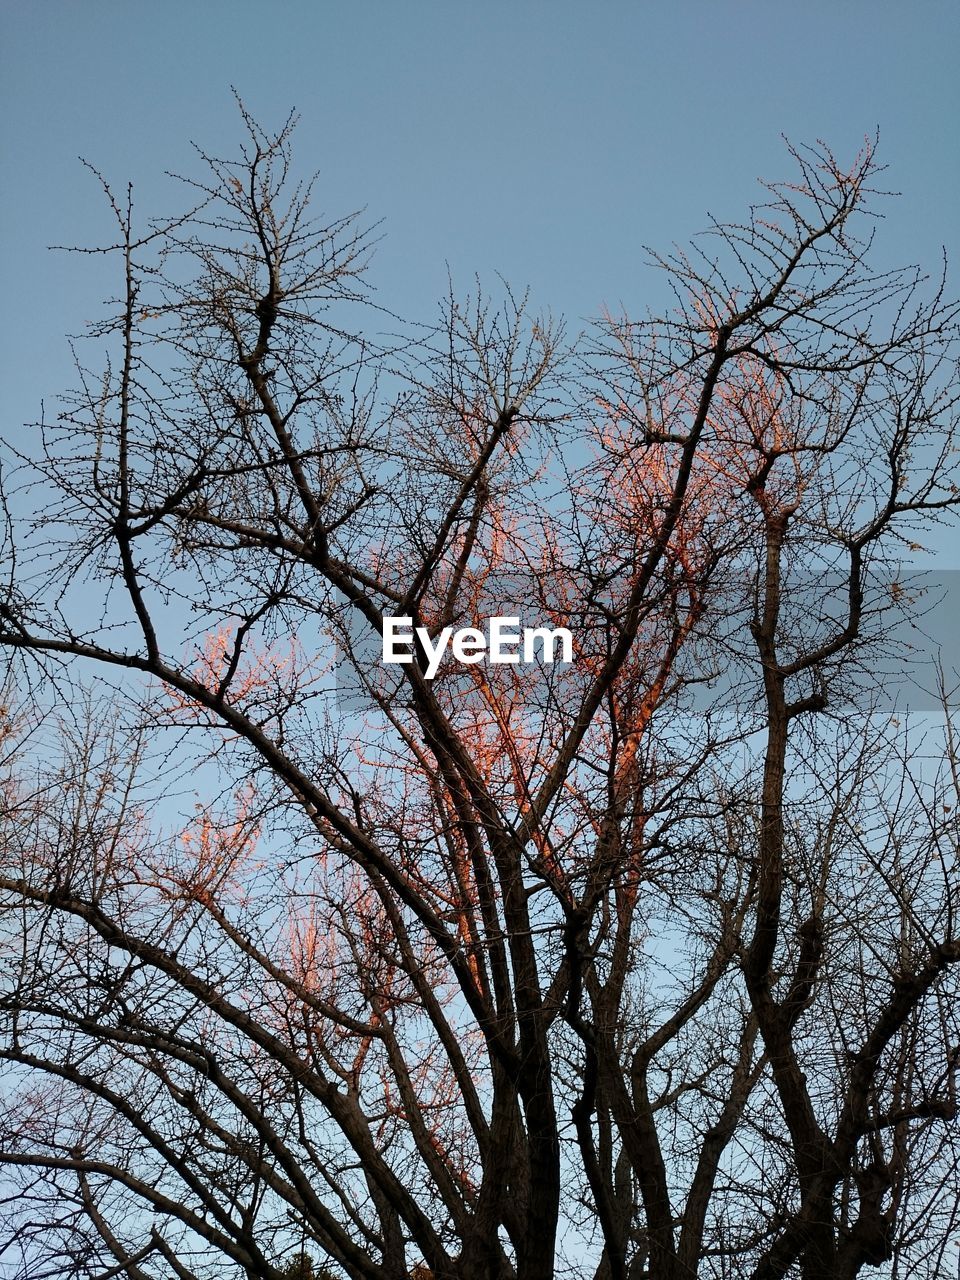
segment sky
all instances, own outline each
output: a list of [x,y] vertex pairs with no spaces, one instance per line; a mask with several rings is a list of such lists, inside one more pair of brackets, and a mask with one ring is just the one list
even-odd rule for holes
[[960,125],[960,7],[955,0],[682,0],[403,0],[0,0],[0,141],[4,196],[0,203],[2,436],[28,440],[25,425],[74,380],[65,336],[102,315],[102,300],[116,285],[103,258],[50,253],[50,244],[94,245],[111,237],[110,216],[81,156],[120,189],[130,180],[143,218],[180,208],[184,196],[165,171],[197,172],[191,140],[210,152],[233,152],[243,134],[231,85],[265,127],[277,127],[293,107],[301,113],[296,152],[305,168],[319,170],[318,204],[333,217],[357,209],[382,226],[370,277],[382,305],[411,319],[433,320],[449,273],[462,293],[477,275],[492,288],[498,272],[518,291],[529,285],[533,304],[566,316],[573,331],[605,307],[639,314],[663,299],[663,279],[649,267],[644,245],[665,251],[717,219],[739,219],[759,193],[757,178],[791,177],[782,135],[797,143],[825,140],[841,160],[851,160],[866,136],[878,131],[886,184],[903,196],[886,204],[877,232],[877,262],[938,264],[942,245],[953,255],[953,292],[959,292]]
[[302,114],[296,149],[303,166],[320,171],[319,205],[332,216],[362,208],[383,234],[370,271],[379,302],[410,319],[433,320],[450,271],[456,288],[467,292],[475,275],[493,287],[498,272],[516,288],[529,287],[534,305],[564,314],[574,332],[605,306],[639,313],[662,297],[663,279],[649,268],[644,246],[664,249],[705,227],[708,217],[737,218],[758,195],[757,178],[791,176],[781,134],[798,143],[823,139],[845,160],[878,128],[888,187],[904,192],[878,229],[878,261],[937,263],[941,246],[957,242],[960,13],[957,3],[821,2],[570,3],[565,0],[367,2],[212,0],[0,0],[0,93],[4,187],[0,225],[6,300],[2,358],[4,435],[14,434],[72,380],[65,334],[96,318],[112,283],[103,260],[47,252],[51,243],[96,244],[109,235],[109,218],[95,182],[76,160],[82,155],[120,189],[132,179],[137,210],[145,217],[178,208],[185,198],[163,171],[197,172],[191,140],[210,150],[233,151],[242,134],[231,84],[265,126],[277,126],[292,107]]
[[[112,258],[51,252],[50,244],[96,245],[110,241],[112,222],[97,183],[77,158],[82,156],[119,190],[132,181],[137,215],[145,219],[184,208],[186,193],[168,174],[201,172],[191,141],[213,153],[235,154],[243,132],[231,85],[266,128],[278,128],[292,108],[301,114],[295,153],[305,171],[318,170],[318,208],[332,218],[357,209],[380,227],[369,278],[379,304],[409,320],[434,321],[450,275],[461,297],[478,279],[496,293],[498,272],[518,292],[529,286],[532,307],[563,315],[571,335],[606,308],[638,315],[667,304],[665,275],[651,268],[645,246],[664,252],[717,220],[738,220],[762,194],[756,180],[792,177],[783,136],[798,144],[824,141],[848,164],[867,136],[879,131],[883,182],[901,195],[880,204],[874,261],[887,267],[919,262],[936,271],[944,247],[951,253],[953,293],[959,293],[960,89],[960,4],[929,0],[910,6],[884,0],[806,1],[801,5],[754,0],[686,0],[685,4],[566,1],[337,0],[0,0],[0,142],[6,198],[0,201],[0,250],[4,288],[1,437],[31,447],[30,424],[76,381],[66,336],[99,318],[119,287]],[[928,542],[937,569],[960,569],[960,537],[942,529]],[[960,621],[960,574],[950,595]]]
[[[953,255],[952,292],[959,293],[960,7],[954,0],[858,0],[641,2],[568,0],[365,0],[0,0],[0,143],[5,196],[0,205],[3,294],[0,436],[29,444],[27,425],[75,381],[66,336],[99,317],[118,283],[106,258],[49,252],[52,244],[96,245],[111,238],[110,212],[81,155],[120,190],[132,180],[136,210],[144,219],[182,208],[185,194],[166,172],[198,173],[192,140],[208,151],[234,154],[243,132],[231,85],[266,128],[277,128],[292,108],[301,113],[295,151],[305,170],[319,170],[318,203],[332,218],[359,208],[381,235],[369,274],[379,303],[411,320],[433,321],[450,272],[457,291],[468,292],[475,276],[495,290],[499,272],[517,291],[529,286],[533,306],[562,314],[573,332],[606,307],[638,315],[664,302],[664,277],[650,267],[645,246],[667,251],[717,219],[739,219],[760,193],[756,179],[792,176],[783,136],[798,144],[823,139],[845,163],[878,130],[886,186],[903,194],[883,203],[875,249],[877,263],[939,265],[942,246]],[[944,531],[935,541],[937,567],[960,569],[960,538]]]

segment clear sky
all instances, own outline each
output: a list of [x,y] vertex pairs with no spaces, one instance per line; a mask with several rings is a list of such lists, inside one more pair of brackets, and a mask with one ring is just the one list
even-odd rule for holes
[[102,261],[49,254],[49,243],[97,243],[110,226],[95,184],[76,162],[82,154],[120,187],[131,177],[143,215],[174,209],[183,198],[162,172],[192,168],[191,138],[210,150],[233,151],[241,132],[229,85],[233,84],[265,125],[277,125],[292,106],[303,114],[297,149],[304,166],[321,170],[320,202],[331,215],[365,206],[370,220],[385,220],[371,276],[383,304],[411,318],[433,319],[449,266],[463,291],[475,272],[492,285],[497,271],[577,326],[605,304],[637,313],[661,297],[662,281],[645,266],[644,244],[662,249],[704,227],[708,214],[735,219],[758,194],[755,178],[790,176],[780,134],[799,142],[824,138],[844,160],[879,126],[889,185],[905,193],[879,227],[879,260],[937,262],[941,244],[957,244],[960,4],[942,2],[698,0],[676,3],[461,0],[338,0],[0,0],[4,199],[0,204],[3,256],[3,434],[13,433],[72,378],[63,334],[96,317],[107,286]]

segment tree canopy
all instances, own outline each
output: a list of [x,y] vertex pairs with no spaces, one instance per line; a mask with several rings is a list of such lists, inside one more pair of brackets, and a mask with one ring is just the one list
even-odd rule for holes
[[[823,147],[789,149],[790,181],[770,185],[746,218],[656,260],[676,299],[665,314],[607,315],[576,338],[514,291],[446,298],[436,325],[404,323],[376,305],[366,282],[371,235],[359,218],[317,216],[314,184],[295,178],[292,119],[274,136],[244,113],[245,139],[235,160],[205,155],[185,213],[144,225],[106,183],[120,293],[91,334],[98,361],[77,357],[77,387],[3,463],[7,516],[0,640],[11,664],[3,727],[2,1260],[9,1277],[300,1280],[635,1280],[946,1275],[957,1226],[957,761],[949,706],[926,740],[895,711],[879,660],[895,658],[895,620],[917,606],[900,578],[904,555],[956,508],[957,309],[935,277],[871,267],[874,145],[844,167]],[[380,661],[384,618],[407,617],[429,637],[501,615],[572,633],[572,662],[442,662],[431,680],[422,643],[403,666]]]

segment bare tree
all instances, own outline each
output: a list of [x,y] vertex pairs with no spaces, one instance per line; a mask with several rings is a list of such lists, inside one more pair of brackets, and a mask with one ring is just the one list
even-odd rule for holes
[[[291,123],[271,137],[244,114],[248,140],[236,162],[207,156],[191,212],[138,230],[131,201],[112,196],[121,295],[94,335],[108,362],[96,376],[78,359],[79,388],[30,454],[7,454],[8,572],[0,635],[24,691],[5,719],[3,1060],[4,1263],[8,1276],[525,1280],[781,1276],[946,1275],[957,1221],[957,758],[948,715],[938,752],[870,703],[874,663],[909,592],[884,574],[960,500],[953,478],[957,308],[915,271],[874,273],[859,229],[875,196],[872,145],[846,170],[825,150],[791,152],[795,175],[739,226],[717,226],[699,247],[663,260],[677,306],[662,318],[609,317],[576,344],[519,298],[448,300],[434,329],[405,327],[372,308],[362,277],[370,240],[356,219],[313,220],[310,188],[291,177]],[[449,627],[480,627],[495,615],[571,630],[572,663],[444,662],[431,680],[426,652]],[[379,661],[385,616],[424,628],[410,664]],[[84,671],[110,684],[81,695]]]

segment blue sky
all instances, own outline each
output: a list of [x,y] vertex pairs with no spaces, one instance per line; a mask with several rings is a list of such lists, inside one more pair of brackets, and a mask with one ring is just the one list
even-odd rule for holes
[[0,8],[4,199],[0,206],[6,301],[2,359],[4,435],[14,434],[73,379],[64,335],[96,317],[112,283],[103,260],[48,253],[49,243],[96,243],[109,235],[109,219],[95,183],[76,161],[82,154],[120,188],[130,178],[143,216],[177,208],[184,197],[163,170],[196,171],[189,142],[232,153],[241,134],[231,83],[265,125],[277,125],[292,106],[302,113],[297,152],[304,166],[320,170],[319,204],[333,216],[363,206],[384,232],[371,271],[379,302],[411,319],[433,320],[449,267],[464,292],[476,271],[491,286],[498,271],[519,289],[529,284],[535,304],[567,315],[572,329],[605,305],[638,313],[663,299],[663,279],[647,267],[643,245],[665,248],[706,226],[707,214],[736,219],[757,195],[756,178],[790,176],[780,134],[799,142],[824,138],[844,160],[879,126],[889,186],[905,193],[887,204],[876,242],[878,261],[937,263],[941,244],[956,246],[960,183],[958,155],[960,8],[956,3],[810,2],[567,3],[563,0],[369,2],[198,0],[7,0]]
[[109,226],[94,184],[75,161],[82,154],[119,185],[132,177],[143,213],[173,207],[180,197],[162,171],[191,167],[190,138],[210,148],[232,148],[240,134],[230,83],[268,125],[294,106],[303,114],[298,147],[303,164],[322,171],[320,201],[332,214],[363,206],[386,230],[372,272],[382,302],[409,315],[431,314],[450,262],[456,281],[500,271],[515,285],[530,285],[537,302],[579,318],[606,303],[640,311],[657,285],[644,265],[643,244],[665,247],[703,227],[707,213],[735,217],[756,194],[755,178],[788,174],[780,134],[802,141],[823,137],[844,158],[878,125],[890,184],[905,194],[888,208],[879,248],[885,257],[930,260],[956,233],[960,175],[958,158],[960,6],[951,4],[693,2],[681,4],[408,0],[404,3],[90,0],[7,0],[2,9],[3,200],[0,210],[8,298],[5,385],[14,379],[20,411],[58,386],[55,352],[64,330],[81,324],[98,298],[96,271],[45,251],[47,243],[96,240]]

